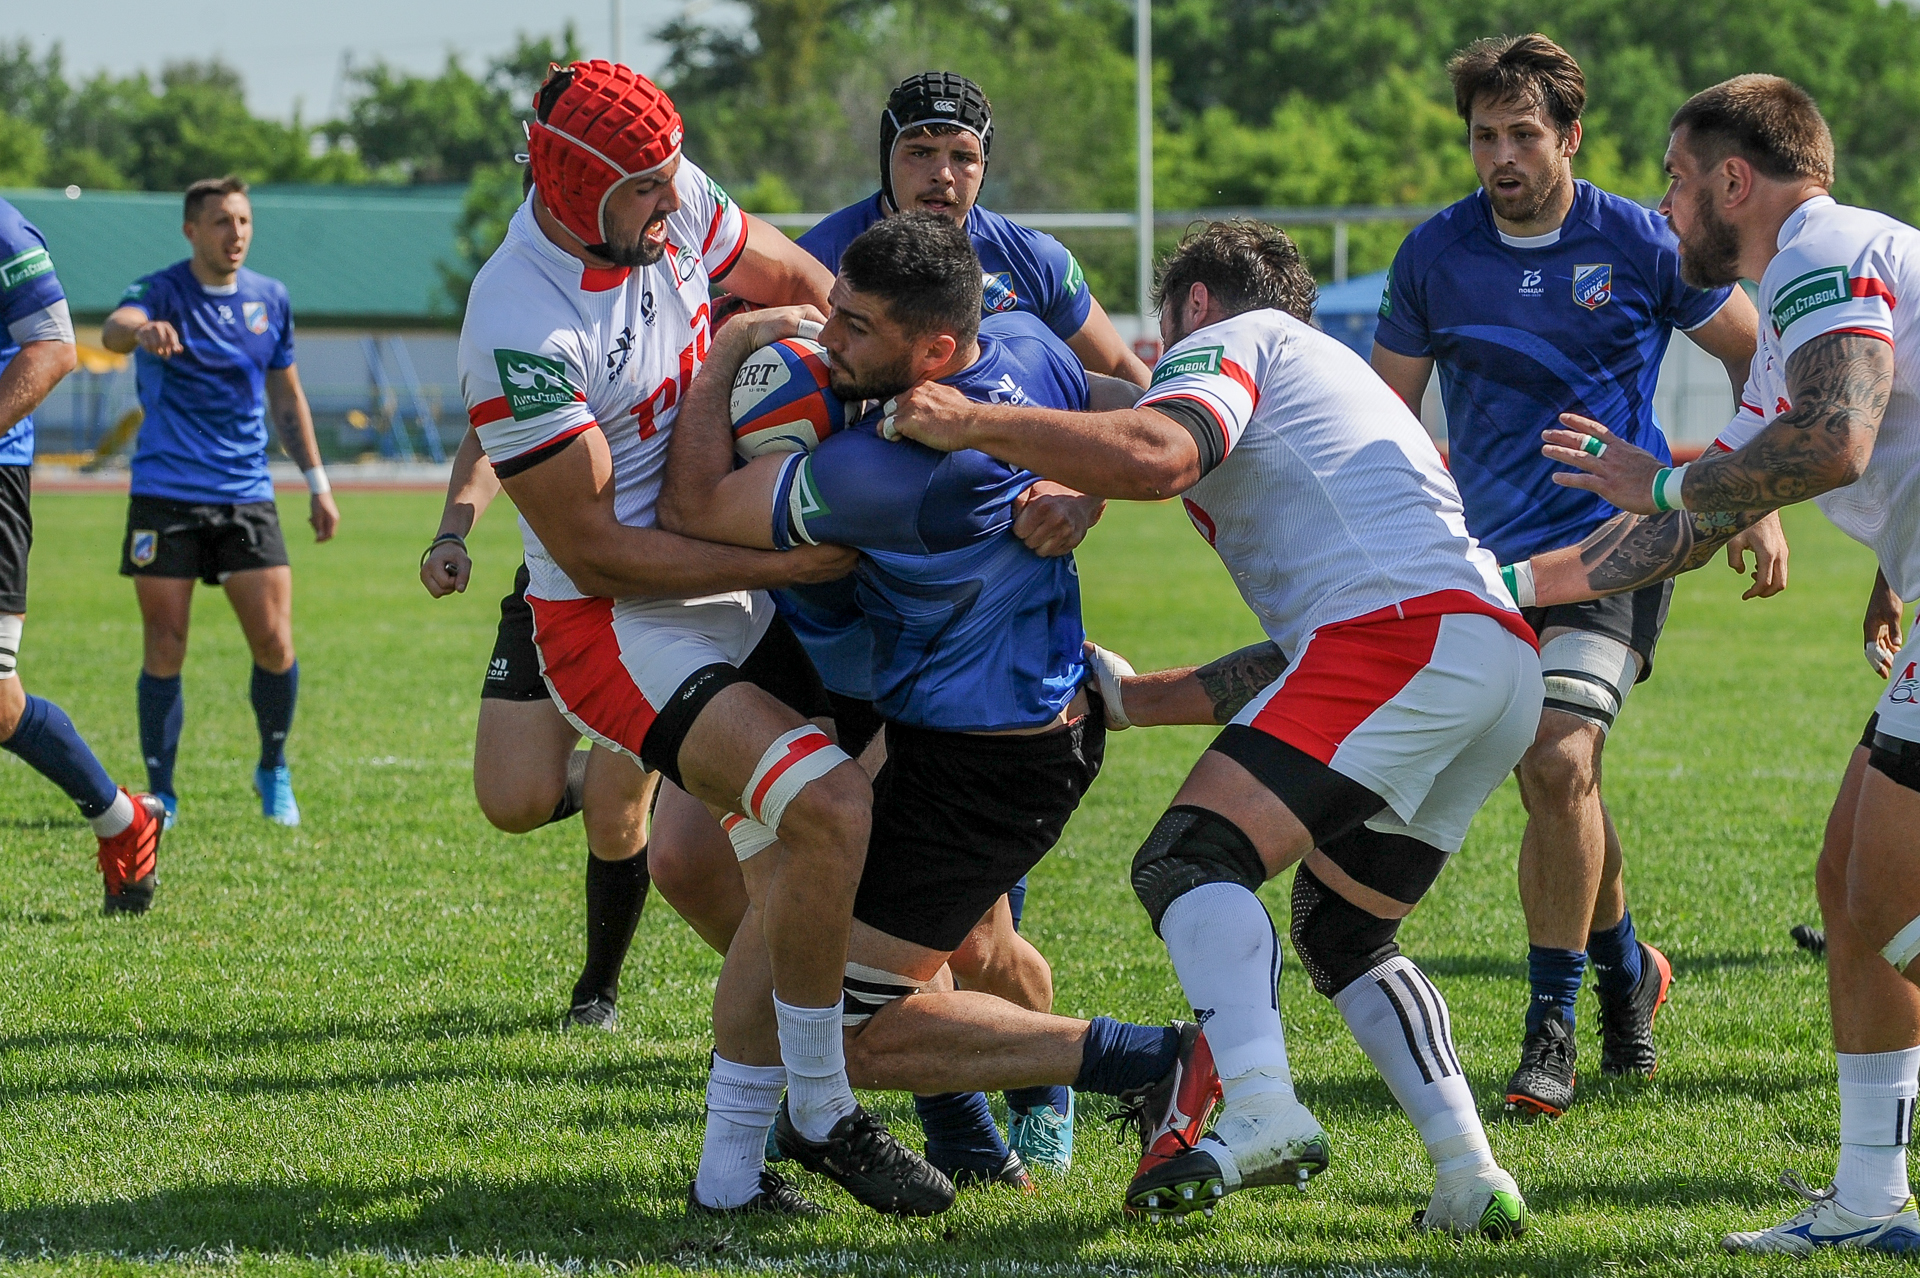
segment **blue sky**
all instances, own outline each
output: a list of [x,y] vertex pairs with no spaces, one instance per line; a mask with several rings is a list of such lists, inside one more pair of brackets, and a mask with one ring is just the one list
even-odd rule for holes
[[[164,61],[217,55],[242,70],[251,107],[260,114],[289,119],[298,101],[307,120],[326,118],[338,107],[343,54],[361,65],[380,59],[416,72],[436,72],[451,48],[476,70],[489,56],[511,47],[516,33],[554,31],[571,18],[589,56],[606,56],[610,46],[610,0],[255,0],[250,6],[194,0],[94,0],[79,3],[29,0],[0,7],[0,41],[26,39],[40,52],[57,40],[63,47],[69,72],[77,79],[103,69],[120,75],[139,69],[155,72]],[[665,51],[646,34],[689,10],[706,19],[726,18],[730,6],[711,0],[624,0],[625,60],[645,73],[657,70]]]

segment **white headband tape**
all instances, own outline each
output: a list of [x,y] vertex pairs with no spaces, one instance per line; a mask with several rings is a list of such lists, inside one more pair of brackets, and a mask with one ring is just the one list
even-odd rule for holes
[[776,833],[788,805],[804,786],[850,759],[819,727],[808,724],[783,734],[772,743],[764,753],[741,796],[741,805],[747,814]]

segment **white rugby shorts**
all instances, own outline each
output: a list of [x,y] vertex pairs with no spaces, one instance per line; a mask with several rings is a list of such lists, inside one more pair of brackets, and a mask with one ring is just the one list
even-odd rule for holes
[[1915,627],[1894,659],[1887,687],[1876,706],[1878,718],[1877,731],[1903,741],[1920,743],[1920,627]]
[[770,596],[757,591],[744,596],[738,594],[686,601],[589,599],[547,600],[528,594],[542,674],[553,700],[569,721],[594,743],[639,759],[648,734],[660,712],[694,673],[718,662],[741,666],[768,630],[775,614]]
[[[1316,630],[1280,678],[1254,698],[1233,721],[1283,741],[1370,790],[1389,805],[1365,824],[1378,832],[1405,834],[1449,853],[1458,850],[1474,816],[1536,738],[1544,692],[1539,657],[1525,623],[1517,614],[1498,613],[1462,592],[1446,592]],[[1465,602],[1472,611],[1439,611]]]

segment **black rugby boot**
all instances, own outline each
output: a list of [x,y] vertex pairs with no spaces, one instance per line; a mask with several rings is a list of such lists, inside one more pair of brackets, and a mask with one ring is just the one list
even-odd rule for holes
[[1576,1046],[1571,1029],[1562,1017],[1555,1015],[1543,1020],[1538,1029],[1529,1032],[1523,1041],[1520,1064],[1507,1085],[1505,1096],[1505,1112],[1510,1117],[1527,1122],[1542,1116],[1558,1118],[1571,1106],[1574,1097]]
[[783,1097],[773,1131],[781,1152],[802,1167],[833,1180],[864,1205],[882,1213],[915,1216],[935,1215],[950,1208],[956,1192],[949,1178],[890,1134],[885,1125],[861,1107],[839,1121],[822,1142],[807,1141],[792,1123],[788,1099]]
[[1642,976],[1626,997],[1610,998],[1601,994],[1599,1001],[1600,1034],[1602,1045],[1601,1070],[1604,1075],[1652,1077],[1657,1067],[1657,1054],[1652,1032],[1655,1016],[1666,1001],[1672,980],[1671,965],[1660,951],[1641,941]]
[[809,1200],[775,1171],[763,1168],[760,1174],[759,1192],[745,1203],[726,1208],[712,1207],[699,1201],[693,1185],[688,1189],[687,1217],[692,1218],[718,1218],[751,1215],[794,1217],[816,1217],[828,1214],[827,1209]]

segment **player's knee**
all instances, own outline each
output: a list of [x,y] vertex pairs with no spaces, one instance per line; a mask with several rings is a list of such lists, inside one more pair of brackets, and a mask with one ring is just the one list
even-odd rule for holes
[[1566,733],[1542,734],[1521,758],[1518,771],[1521,786],[1530,808],[1536,804],[1557,805],[1590,791],[1597,785],[1599,748],[1603,737],[1583,725],[1582,729]]
[[787,848],[811,854],[829,854],[856,862],[864,856],[870,822],[872,791],[865,772],[818,729],[810,725],[783,736],[769,747],[740,799],[747,815],[777,834]]
[[527,833],[546,824],[552,813],[554,803],[541,805],[537,797],[524,792],[512,793],[485,790],[476,787],[476,797],[483,815],[492,826],[504,833],[513,834]]
[[1377,917],[1348,902],[1321,882],[1305,864],[1296,873],[1292,897],[1291,941],[1317,992],[1331,999],[1364,973],[1400,954],[1396,939],[1400,920]]
[[1196,888],[1214,882],[1234,883],[1255,892],[1267,879],[1267,871],[1251,840],[1236,824],[1211,810],[1191,805],[1175,805],[1164,814],[1137,853],[1132,865],[1131,882],[1158,936],[1164,915],[1175,900]]
[[1849,915],[1848,860],[1846,847],[1835,847],[1830,839],[1823,847],[1816,864],[1816,891],[1823,919],[1830,930],[1837,920],[1844,920]]

